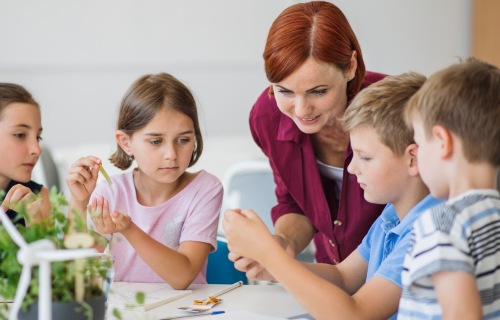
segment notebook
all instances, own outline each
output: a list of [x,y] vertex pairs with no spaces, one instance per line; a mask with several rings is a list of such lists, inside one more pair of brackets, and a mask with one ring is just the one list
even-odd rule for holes
[[[124,309],[138,311],[146,311],[159,306],[192,294],[192,290],[175,290],[165,283],[132,283],[118,282],[113,284],[111,291],[108,298],[108,304],[111,308]],[[145,295],[144,303],[139,305],[136,300],[136,296],[137,292],[143,292]]]

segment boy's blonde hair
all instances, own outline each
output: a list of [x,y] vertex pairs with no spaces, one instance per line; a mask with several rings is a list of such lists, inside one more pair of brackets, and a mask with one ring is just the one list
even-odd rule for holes
[[406,149],[410,144],[414,143],[413,136],[413,130],[407,127],[404,120],[404,110],[408,101],[422,86],[427,78],[421,74],[414,72],[410,72],[395,76],[388,76],[382,80],[369,86],[358,94],[347,109],[341,121],[344,131],[349,132],[362,127],[371,127],[375,129],[381,137],[381,141],[392,150],[395,156],[400,156],[404,155]]
[[462,140],[465,158],[471,162],[487,162],[496,167],[500,167],[500,69],[475,58],[469,58],[465,61],[432,74],[416,95],[410,99],[405,115],[406,123],[411,126],[412,118],[417,115],[422,119],[427,138],[432,135],[432,128],[436,125],[442,126],[454,133]]

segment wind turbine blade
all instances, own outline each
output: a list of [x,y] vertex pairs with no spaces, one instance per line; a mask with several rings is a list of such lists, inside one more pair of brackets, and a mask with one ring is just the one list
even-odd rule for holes
[[32,266],[26,263],[23,267],[13,303],[10,312],[9,316],[9,320],[18,320],[18,314],[28,288],[31,278],[31,270]]
[[61,249],[63,250],[45,251],[37,252],[36,254],[39,259],[47,261],[60,261],[75,260],[73,259],[92,257],[96,255],[97,251],[94,249]]
[[4,212],[2,208],[0,208],[0,216],[2,223],[14,242],[20,247],[26,247],[27,245],[26,241],[24,239],[5,212]]

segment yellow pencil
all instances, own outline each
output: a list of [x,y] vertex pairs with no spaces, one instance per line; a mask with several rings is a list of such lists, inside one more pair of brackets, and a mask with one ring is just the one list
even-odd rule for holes
[[112,183],[112,182],[108,175],[102,166],[102,164],[99,165],[99,170],[103,175],[107,181],[110,186]]

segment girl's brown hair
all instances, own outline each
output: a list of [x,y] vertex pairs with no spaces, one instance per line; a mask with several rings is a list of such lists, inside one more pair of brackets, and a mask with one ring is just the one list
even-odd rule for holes
[[23,87],[19,85],[10,83],[0,83],[0,119],[3,109],[12,103],[24,103],[31,104],[37,107],[40,105],[35,101],[30,93]]
[[[153,75],[147,75],[143,76],[137,80],[130,86],[121,103],[117,125],[117,129],[125,133],[129,136],[146,126],[154,117],[158,111],[165,107],[170,107],[185,114],[191,118],[193,122],[195,134],[195,146],[189,166],[190,167],[196,163],[201,155],[203,147],[203,141],[199,124],[196,103],[194,98],[189,89],[172,75],[165,73],[160,73]],[[132,162],[129,155],[117,143],[117,150],[109,159],[115,166],[123,170],[127,169],[131,166]]]

